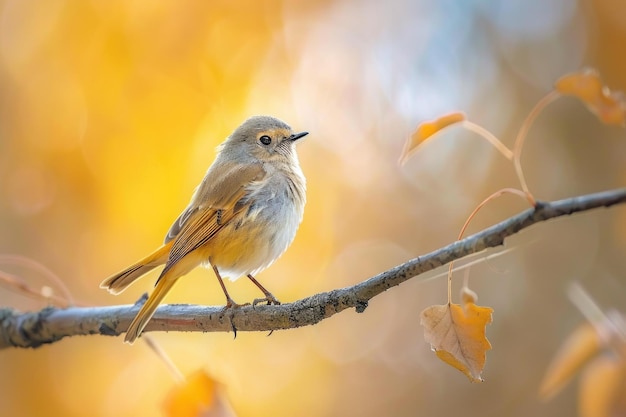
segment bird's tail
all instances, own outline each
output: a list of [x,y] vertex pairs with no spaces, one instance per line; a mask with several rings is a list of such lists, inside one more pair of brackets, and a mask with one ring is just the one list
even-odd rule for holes
[[142,276],[156,267],[166,263],[173,240],[162,246],[154,252],[131,266],[122,271],[107,278],[100,284],[100,288],[106,289],[113,294],[118,294],[125,290],[129,285]]
[[177,280],[177,278],[172,279],[160,279],[154,289],[129,326],[124,341],[127,343],[132,344],[139,336],[154,314],[157,308],[165,296],[170,290]]

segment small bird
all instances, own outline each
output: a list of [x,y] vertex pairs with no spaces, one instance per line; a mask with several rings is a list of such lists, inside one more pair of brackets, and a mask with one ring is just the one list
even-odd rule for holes
[[295,144],[309,132],[294,133],[287,124],[271,116],[255,116],[248,119],[231,134],[217,149],[217,157],[194,193],[188,206],[169,229],[163,245],[151,254],[124,270],[104,280],[99,286],[114,294],[119,294],[137,279],[158,266],[165,265],[151,293],[128,328],[124,341],[132,344],[141,333],[166,295],[178,279],[200,265],[211,266],[226,297],[226,308],[238,307],[228,293],[222,278],[227,277],[234,281],[245,274],[263,293],[265,298],[254,300],[254,304],[265,301],[269,304],[281,303],[255,279],[255,275],[269,266],[291,245],[302,219],[306,198],[306,182],[298,161]]

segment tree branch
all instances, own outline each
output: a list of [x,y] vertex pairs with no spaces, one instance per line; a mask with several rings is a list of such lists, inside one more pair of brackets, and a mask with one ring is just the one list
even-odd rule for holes
[[[355,308],[357,312],[362,312],[367,308],[369,300],[390,288],[426,272],[474,253],[503,244],[504,239],[538,222],[579,212],[626,203],[626,188],[623,188],[551,202],[539,202],[536,208],[527,210],[478,233],[422,256],[415,258],[353,286],[317,294],[288,304],[237,308],[223,311],[222,307],[210,307],[194,305],[164,305],[160,307],[144,331],[182,331],[227,332],[235,329],[239,331],[266,331],[295,328],[315,324],[348,308]],[[70,336],[95,334],[117,336],[124,332],[138,311],[138,304],[106,307],[72,307],[63,309],[51,307],[35,312],[21,313],[11,309],[0,309],[0,349],[10,347],[34,348]]]

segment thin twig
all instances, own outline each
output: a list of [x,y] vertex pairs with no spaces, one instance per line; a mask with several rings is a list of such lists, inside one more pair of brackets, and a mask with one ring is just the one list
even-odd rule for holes
[[60,289],[65,300],[62,306],[74,305],[75,303],[70,291],[62,280],[48,268],[42,264],[32,259],[18,255],[10,254],[0,254],[0,264],[10,264],[22,266],[39,273],[47,280]]
[[0,270],[0,287],[4,287],[11,291],[15,291],[29,298],[54,304],[61,307],[66,307],[70,305],[67,299],[53,294],[45,294],[42,289],[40,290],[35,289],[31,286],[23,279],[19,277]]

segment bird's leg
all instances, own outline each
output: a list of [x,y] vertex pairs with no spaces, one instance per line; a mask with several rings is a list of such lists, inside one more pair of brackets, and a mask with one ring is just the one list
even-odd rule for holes
[[253,301],[252,305],[255,306],[259,303],[263,302],[267,302],[267,305],[275,304],[276,305],[281,305],[280,301],[278,300],[265,288],[250,274],[246,275],[264,294],[266,298],[258,298]]
[[226,304],[224,308],[224,310],[226,310],[232,308],[242,307],[248,305],[250,305],[250,303],[239,304],[234,301],[230,296],[227,290],[219,272],[216,266],[212,265],[212,267],[214,271],[226,298]]

